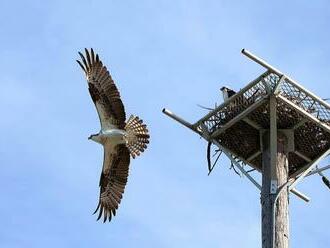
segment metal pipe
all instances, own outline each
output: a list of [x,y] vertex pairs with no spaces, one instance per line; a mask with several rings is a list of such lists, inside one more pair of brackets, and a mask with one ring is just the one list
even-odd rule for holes
[[281,76],[285,75],[277,69],[272,66],[262,59],[253,54],[247,50],[246,49],[242,49],[242,54],[243,54],[252,60],[264,67],[272,72],[273,72],[280,76]]
[[305,124],[305,123],[309,121],[307,120],[309,119],[305,118],[303,119],[298,123],[291,128],[294,130]]
[[313,161],[308,157],[298,151],[295,151],[293,152],[301,158],[308,162],[309,162]]
[[242,53],[249,58],[267,69],[275,73],[279,76],[285,76],[286,80],[287,80],[294,84],[297,88],[301,90],[315,100],[319,101],[320,103],[329,109],[330,109],[330,104],[325,101],[311,92],[306,89],[297,82],[288,76],[286,75],[276,68],[272,66],[262,59],[258,57],[252,53],[245,49],[242,49]]
[[330,151],[330,149],[328,150],[318,158],[311,162],[302,174],[297,178],[295,180],[290,186],[290,190],[296,186],[312,169],[326,156],[329,155]]
[[261,126],[257,123],[246,117],[246,118],[243,119],[244,123],[245,122],[254,128],[258,130],[261,130],[262,128],[262,126]]
[[313,171],[312,171],[306,175],[306,177],[309,176],[316,174],[317,174],[328,169],[330,169],[330,165],[326,166],[322,168],[318,168]]
[[[295,172],[291,175],[290,174],[290,178],[294,178],[301,174],[303,172],[307,169],[313,164],[316,164],[316,162],[313,162],[317,160],[314,160],[314,161],[311,162],[304,166],[300,169]],[[319,159],[318,162],[319,161],[329,155],[330,149],[328,150],[317,159]],[[316,165],[314,166],[313,167],[313,168],[317,166]]]
[[168,116],[175,120],[181,124],[198,133],[200,133],[195,129],[194,129],[193,125],[190,123],[181,118],[173,113],[169,110],[165,108],[163,108],[162,112]]
[[294,189],[289,190],[298,197],[305,201],[305,202],[309,202],[310,200],[310,198],[302,193],[296,189],[292,188]]
[[286,76],[287,75],[282,75],[279,80],[276,84],[273,90],[274,94],[277,94],[279,90],[280,86],[283,82],[284,80],[285,82]]
[[249,163],[251,161],[261,154],[263,153],[259,150],[246,159]]
[[219,142],[214,139],[212,139],[212,142],[221,149],[236,167],[252,182],[259,190],[261,190],[261,186],[254,178],[250,176],[238,162],[231,156],[230,152],[227,151],[224,147],[219,144]]
[[277,103],[276,98],[275,96],[271,96],[269,100],[269,104],[270,128],[269,134],[270,152],[270,164],[271,168],[270,172],[271,182],[275,181],[277,182],[276,172],[277,158],[277,136],[278,138],[277,131]]

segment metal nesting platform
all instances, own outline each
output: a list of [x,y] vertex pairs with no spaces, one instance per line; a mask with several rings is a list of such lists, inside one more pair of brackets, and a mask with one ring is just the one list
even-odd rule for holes
[[[329,168],[315,169],[317,164],[325,157],[330,154],[330,105],[300,85],[292,79],[253,54],[243,49],[242,53],[265,68],[266,71],[216,108],[195,123],[191,124],[166,109],[162,109],[164,113],[200,135],[206,140],[215,144],[248,179],[261,190],[261,185],[243,168],[248,165],[262,173],[262,147],[261,136],[266,130],[275,129],[285,132],[286,136],[290,137],[288,162],[289,166],[289,178],[294,181],[290,184],[290,190],[305,200],[309,199],[297,191],[293,187],[306,176],[320,172]],[[270,98],[275,99],[271,106],[276,106],[275,113],[271,119]],[[274,128],[270,128],[271,121],[276,119]]]
[[198,121],[192,126],[198,130],[205,133],[212,139],[216,140],[220,145],[228,150],[237,159],[260,171],[262,167],[261,155],[260,135],[263,130],[269,129],[270,122],[269,99],[270,95],[275,95],[277,104],[277,129],[292,130],[294,137],[294,149],[289,152],[289,176],[295,176],[300,173],[312,162],[328,151],[330,147],[330,106],[325,102],[306,90],[295,82],[282,74],[268,70],[261,75],[214,110]]

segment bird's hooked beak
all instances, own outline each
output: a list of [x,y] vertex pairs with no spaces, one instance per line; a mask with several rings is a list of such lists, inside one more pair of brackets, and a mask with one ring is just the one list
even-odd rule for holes
[[95,142],[100,143],[100,136],[99,138],[98,134],[93,134],[89,136],[88,139],[89,140],[91,140]]

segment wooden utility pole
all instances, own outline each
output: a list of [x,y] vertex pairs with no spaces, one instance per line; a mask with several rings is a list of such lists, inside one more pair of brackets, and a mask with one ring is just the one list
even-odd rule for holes
[[[289,222],[288,218],[289,214],[288,210],[288,189],[284,187],[277,199],[275,210],[274,205],[277,194],[277,189],[286,184],[288,179],[288,173],[287,140],[286,136],[282,132],[278,132],[276,146],[277,144],[275,175],[275,179],[271,178],[272,173],[271,162],[270,136],[269,132],[266,132],[263,137],[263,154],[262,158],[263,162],[262,188],[261,193],[262,217],[262,248],[288,248],[289,246]],[[275,242],[273,247],[274,238],[275,236]]]
[[282,132],[278,132],[277,125],[277,102],[275,96],[270,96],[269,102],[270,124],[270,129],[263,134],[262,139],[262,172],[263,170],[262,179],[261,201],[262,209],[262,248],[288,248],[289,244],[288,197],[288,189],[284,188],[281,192],[279,189],[287,183],[289,170],[288,167],[288,141],[286,136]]

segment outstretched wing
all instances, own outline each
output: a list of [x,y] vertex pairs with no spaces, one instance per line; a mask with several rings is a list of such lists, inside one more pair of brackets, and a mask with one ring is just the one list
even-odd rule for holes
[[78,63],[84,71],[87,79],[90,94],[93,101],[97,109],[102,129],[114,128],[114,126],[120,129],[124,129],[126,116],[123,104],[120,98],[120,94],[108,70],[102,63],[99,58],[98,54],[95,55],[92,48],[90,54],[87,49],[85,49],[86,59],[83,54],[79,52],[82,62],[77,60]]
[[103,167],[100,180],[100,193],[99,202],[94,214],[99,210],[99,214],[97,220],[99,220],[103,213],[104,222],[108,219],[110,222],[112,215],[115,216],[116,210],[121,201],[122,196],[127,182],[130,159],[129,149],[123,143],[114,147],[109,145],[104,145],[104,158]]

